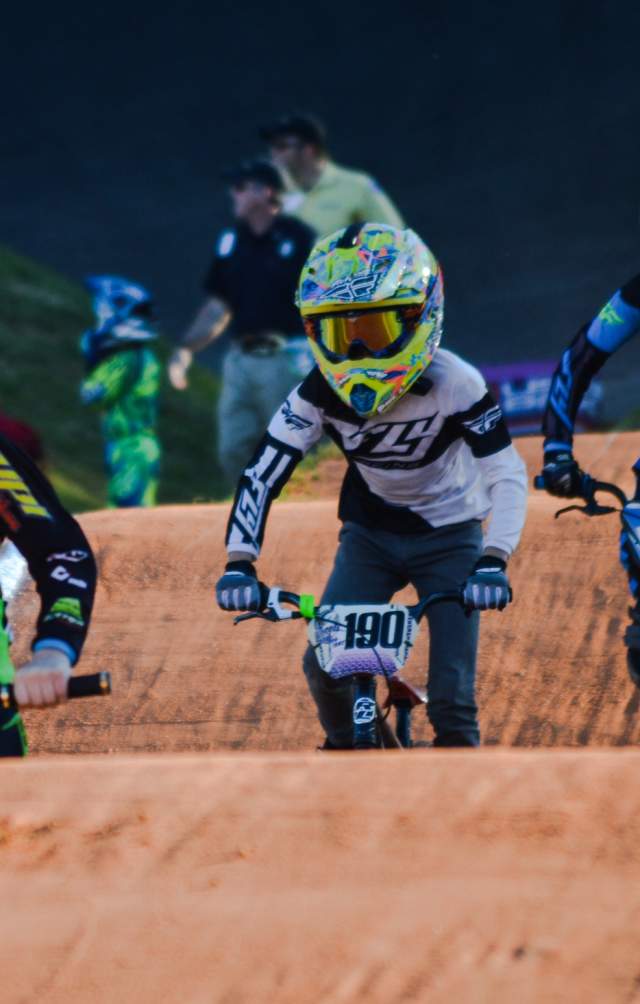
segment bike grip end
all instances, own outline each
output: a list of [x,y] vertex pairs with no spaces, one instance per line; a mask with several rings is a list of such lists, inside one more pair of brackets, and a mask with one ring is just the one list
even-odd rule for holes
[[69,679],[67,687],[67,695],[69,699],[97,696],[108,696],[111,692],[111,674],[105,670],[100,672],[87,675],[73,676]]

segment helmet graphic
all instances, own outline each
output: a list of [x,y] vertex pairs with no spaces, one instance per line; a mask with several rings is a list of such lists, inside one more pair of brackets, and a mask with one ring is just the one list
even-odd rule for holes
[[96,322],[94,328],[83,333],[81,340],[81,350],[86,359],[93,365],[98,358],[119,347],[155,339],[157,335],[151,324],[153,317],[153,304],[149,292],[141,285],[121,277],[106,275],[88,276],[83,283],[92,295],[92,303]]
[[326,237],[315,245],[301,273],[297,301],[315,360],[331,388],[348,406],[364,417],[384,412],[399,400],[431,362],[441,338],[444,302],[442,275],[437,261],[429,249],[411,229],[399,230],[384,224],[359,222]]

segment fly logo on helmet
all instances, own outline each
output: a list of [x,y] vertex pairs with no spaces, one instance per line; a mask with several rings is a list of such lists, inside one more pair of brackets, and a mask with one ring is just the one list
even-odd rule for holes
[[372,297],[383,276],[382,269],[378,268],[378,271],[358,276],[340,279],[331,286],[325,293],[327,299],[348,303],[353,303],[366,298]]
[[431,362],[441,338],[444,301],[442,277],[438,262],[427,247],[413,231],[396,229],[383,224],[365,223],[350,226],[323,239],[314,246],[301,274],[297,300],[313,354],[321,372],[338,397],[364,418],[386,411],[402,397]]

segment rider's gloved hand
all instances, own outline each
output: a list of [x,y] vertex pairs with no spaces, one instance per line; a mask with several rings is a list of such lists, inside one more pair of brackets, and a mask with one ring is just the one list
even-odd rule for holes
[[193,353],[187,348],[183,346],[175,349],[172,353],[167,364],[167,369],[170,382],[175,389],[180,390],[185,390],[188,385],[188,379],[187,374],[193,358]]
[[553,495],[566,498],[581,497],[584,493],[585,480],[588,476],[582,471],[572,454],[571,450],[568,448],[563,450],[549,450],[544,452],[544,464],[542,472],[542,477],[546,491]]
[[216,596],[218,604],[223,610],[240,611],[260,611],[265,606],[268,593],[268,588],[258,580],[254,565],[249,561],[228,561],[223,575],[216,584]]
[[512,599],[512,590],[506,572],[506,563],[502,559],[489,555],[485,555],[478,560],[472,573],[463,586],[463,603],[468,610],[504,609]]
[[31,660],[16,670],[14,685],[15,699],[20,707],[38,707],[57,704],[67,699],[67,686],[71,671],[71,663],[69,657],[59,649],[43,647],[33,653]]

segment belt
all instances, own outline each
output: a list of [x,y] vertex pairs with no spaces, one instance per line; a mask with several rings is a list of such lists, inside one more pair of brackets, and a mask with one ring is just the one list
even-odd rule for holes
[[286,338],[281,335],[273,333],[267,333],[268,334],[242,336],[237,339],[236,343],[241,351],[248,354],[263,356],[269,356],[281,351],[286,346]]

